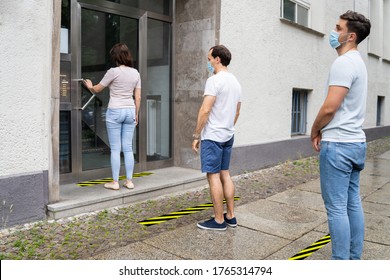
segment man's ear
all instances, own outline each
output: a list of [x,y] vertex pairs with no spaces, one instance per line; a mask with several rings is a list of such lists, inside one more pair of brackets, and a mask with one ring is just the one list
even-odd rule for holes
[[348,35],[352,36],[352,41],[356,42],[357,41],[357,37],[356,33],[352,32],[354,33],[351,33]]

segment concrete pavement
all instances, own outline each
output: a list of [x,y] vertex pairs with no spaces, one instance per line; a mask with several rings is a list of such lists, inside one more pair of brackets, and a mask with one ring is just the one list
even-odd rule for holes
[[[298,253],[316,241],[328,234],[327,218],[320,192],[319,180],[314,180],[277,194],[251,203],[238,206],[235,212],[239,226],[235,228],[229,228],[223,232],[217,232],[198,229],[195,224],[184,226],[171,231],[166,231],[154,237],[97,255],[93,259],[100,259],[113,260],[117,259],[158,260],[186,259],[201,260],[237,259],[244,260],[286,260]],[[390,260],[390,151],[366,161],[366,166],[361,175],[361,193],[365,215],[366,228],[364,253],[362,258],[366,260]],[[331,244],[329,243],[306,258],[310,260],[329,260],[331,255]]]

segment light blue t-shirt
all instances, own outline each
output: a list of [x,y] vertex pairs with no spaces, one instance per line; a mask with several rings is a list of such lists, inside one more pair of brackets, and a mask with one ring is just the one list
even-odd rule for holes
[[365,134],[362,128],[366,109],[367,85],[367,71],[366,66],[359,52],[355,50],[352,50],[338,57],[333,63],[330,70],[328,82],[328,86],[340,86],[348,88],[349,90],[336,114],[329,124],[322,129],[322,141],[339,142],[365,142],[366,139]]
[[205,139],[223,143],[229,140],[233,137],[235,129],[234,128],[234,120],[236,115],[237,105],[241,100],[242,91],[241,86],[236,78],[231,72],[221,71],[216,74],[208,78],[207,82],[206,82],[204,95],[216,96],[215,102],[212,108],[207,122],[201,133],[201,139],[205,141]]

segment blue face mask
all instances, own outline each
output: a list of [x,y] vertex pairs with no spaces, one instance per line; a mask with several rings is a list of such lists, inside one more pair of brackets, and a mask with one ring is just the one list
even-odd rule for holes
[[[337,32],[333,30],[330,33],[329,38],[329,42],[332,48],[336,49],[337,48],[342,44],[348,41],[348,40],[345,41],[340,43],[339,40],[340,33]],[[349,34],[351,33],[347,33],[345,34]]]
[[339,33],[333,30],[330,33],[329,38],[329,42],[332,48],[336,49],[337,48],[342,44],[338,41],[340,35]]
[[212,66],[210,61],[209,60],[207,65],[208,71],[210,71],[213,75],[215,70],[214,67]]

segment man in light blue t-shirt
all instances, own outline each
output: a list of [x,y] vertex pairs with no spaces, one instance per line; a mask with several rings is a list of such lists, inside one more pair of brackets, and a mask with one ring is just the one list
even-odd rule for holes
[[320,152],[320,172],[321,190],[328,217],[328,224],[332,242],[332,259],[360,259],[363,251],[364,233],[364,218],[360,195],[359,179],[361,170],[363,170],[366,156],[366,142],[365,134],[362,128],[366,108],[367,86],[367,72],[365,64],[357,48],[358,44],[370,34],[371,22],[359,13],[349,11],[341,15],[335,30],[331,31],[329,41],[331,47],[336,49],[338,56],[331,66],[328,81],[327,96],[314,122],[311,132],[311,138],[313,149]]
[[[213,203],[215,218],[197,224],[198,228],[210,230],[226,230],[228,226],[233,227],[237,227],[237,221],[234,214],[234,185],[229,172],[229,168],[232,148],[234,140],[234,127],[239,115],[241,103],[241,87],[238,81],[232,73],[228,72],[227,67],[230,63],[231,57],[230,51],[224,45],[220,45],[210,48],[208,55],[208,68],[211,73],[215,74],[207,79],[204,94],[204,99],[198,114],[197,123],[193,137],[192,148],[197,154],[200,144],[201,152],[201,171],[207,173],[207,177],[210,187],[210,192]],[[224,197],[226,200],[227,210],[226,214],[222,213],[224,209],[223,202]]]

